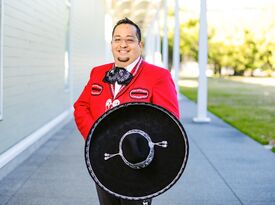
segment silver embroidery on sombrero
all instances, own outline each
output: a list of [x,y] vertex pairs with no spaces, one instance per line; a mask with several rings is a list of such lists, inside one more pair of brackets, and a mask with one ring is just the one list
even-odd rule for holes
[[[138,129],[132,129],[125,133],[120,140],[119,145],[119,152],[114,154],[105,153],[104,156],[104,160],[107,160],[111,158],[116,156],[120,156],[124,162],[125,164],[134,169],[139,169],[144,168],[149,165],[152,161],[154,157],[154,146],[159,146],[165,148],[169,145],[168,144],[167,141],[163,141],[154,143],[146,132],[143,131]],[[149,148],[150,150],[148,155],[146,159],[143,161],[136,163],[132,163],[128,161],[125,157],[123,153],[122,146],[123,141],[127,135],[133,134],[135,133],[139,134],[142,136],[148,141]]]

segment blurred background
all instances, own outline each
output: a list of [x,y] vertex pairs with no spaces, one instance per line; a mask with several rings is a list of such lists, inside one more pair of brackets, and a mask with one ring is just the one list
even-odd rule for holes
[[[20,155],[19,163],[50,137],[50,133],[54,132],[72,118],[72,105],[88,80],[91,69],[97,65],[112,62],[110,45],[112,28],[119,19],[127,17],[141,26],[145,46],[143,56],[149,62],[165,67],[173,72],[174,79],[178,87],[178,91],[192,100],[197,101],[198,97],[197,91],[200,84],[198,77],[203,74],[207,74],[205,93],[208,109],[215,114],[265,146],[274,151],[275,141],[275,25],[275,2],[271,0],[233,0],[229,1],[217,0],[168,1],[162,0],[83,0],[79,1],[73,0],[0,0],[1,9],[0,74],[0,169]],[[207,55],[207,65],[202,68],[198,58],[201,51]],[[199,40],[204,34],[207,40],[207,49],[200,49]],[[205,22],[203,26],[207,28],[207,32],[199,34],[202,26],[201,22]],[[206,9],[202,16],[202,1],[206,2]]]

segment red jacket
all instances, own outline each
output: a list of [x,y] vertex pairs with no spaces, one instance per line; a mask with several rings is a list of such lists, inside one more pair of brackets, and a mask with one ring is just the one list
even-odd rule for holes
[[102,81],[107,71],[111,69],[114,65],[113,63],[100,66],[93,68],[90,75],[90,79],[78,99],[74,105],[74,115],[77,126],[83,137],[86,139],[93,124],[104,112],[117,105],[129,102],[149,102],[163,107],[170,111],[179,119],[179,113],[176,89],[170,73],[168,70],[156,66],[141,60],[131,72],[134,76],[130,83],[126,86],[122,86],[118,94],[114,97],[114,85],[109,84]]

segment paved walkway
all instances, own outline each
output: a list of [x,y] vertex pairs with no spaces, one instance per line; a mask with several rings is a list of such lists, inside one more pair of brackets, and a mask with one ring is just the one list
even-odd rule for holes
[[[186,170],[176,185],[153,201],[153,205],[199,205],[203,204],[210,205],[236,205],[241,204],[254,205],[268,205],[275,204],[275,154],[265,149],[260,145],[214,116],[209,114],[213,122],[206,124],[196,124],[192,122],[192,117],[194,117],[196,112],[196,105],[188,100],[184,98],[180,101],[182,117],[182,121],[189,137],[190,145],[190,156]],[[86,169],[83,154],[83,149],[84,143],[75,127],[74,123],[70,122],[56,134],[34,154],[19,167],[0,182],[0,205],[98,205],[97,198],[94,185]]]

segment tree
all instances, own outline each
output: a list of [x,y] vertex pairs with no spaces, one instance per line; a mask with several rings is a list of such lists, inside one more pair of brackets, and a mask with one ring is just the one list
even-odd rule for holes
[[208,62],[213,68],[214,74],[221,76],[221,71],[222,67],[226,66],[226,62],[228,58],[227,53],[228,53],[228,49],[224,44],[223,42],[216,42],[209,40],[208,47]]
[[181,24],[180,28],[181,30],[180,35],[181,33],[180,48],[181,52],[185,58],[186,58],[198,61],[198,53],[199,31],[199,21],[196,19],[192,19],[182,24]]
[[[235,41],[233,36],[227,38],[227,44],[223,41],[216,41],[215,38],[216,34],[215,29],[210,29],[208,35],[208,61],[209,65],[213,68],[215,74],[221,76],[221,69],[224,67],[228,67],[234,69],[234,75],[243,75],[245,71],[249,70],[252,71],[259,68],[270,73],[275,71],[275,43],[265,38],[260,39],[256,39],[252,32],[247,29],[243,31],[243,43],[239,44],[233,43],[229,43]],[[181,55],[185,60],[189,60],[198,61],[199,25],[199,19],[191,19],[187,21],[180,24],[180,30],[180,49]],[[173,34],[172,32],[168,34],[169,53],[169,57],[170,67],[172,62],[173,44]]]
[[[198,39],[199,25],[199,21],[196,19],[192,19],[188,21],[180,24],[180,49],[181,57],[182,55],[185,59],[189,59],[197,61],[198,59]],[[169,49],[169,62],[172,62],[173,50],[173,33],[169,33],[168,39]]]
[[258,56],[259,66],[262,70],[266,71],[269,75],[274,71],[275,71],[275,43],[269,42],[268,42],[264,39],[262,39],[259,43],[259,52]]

